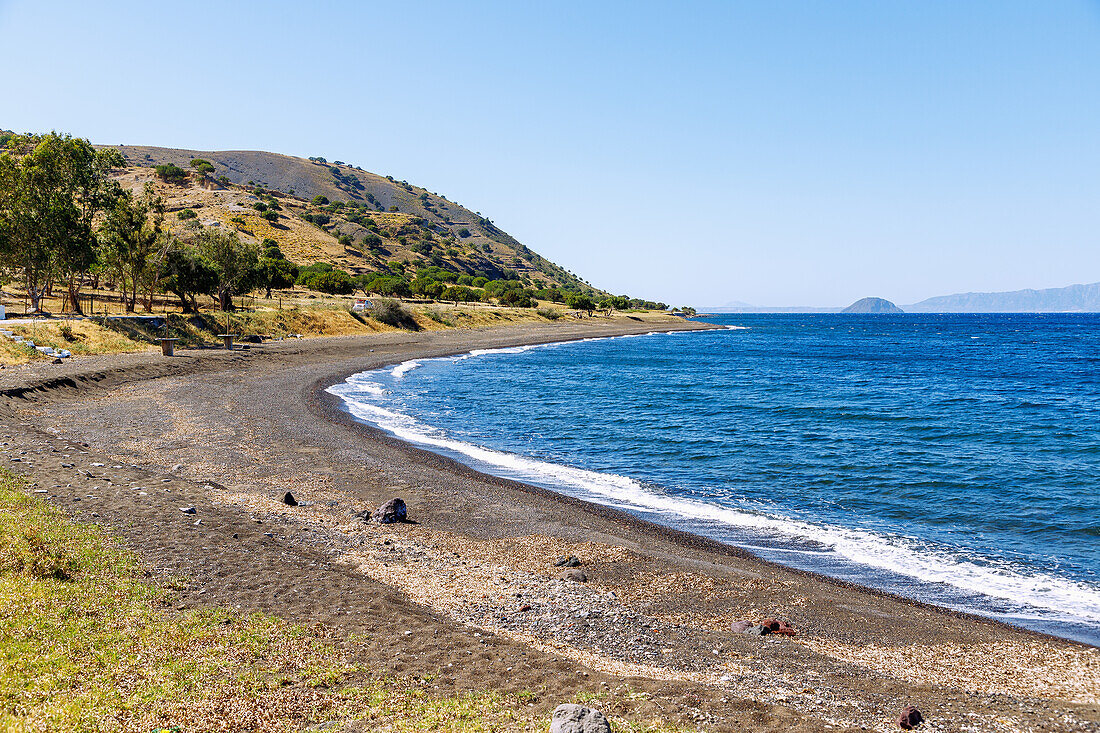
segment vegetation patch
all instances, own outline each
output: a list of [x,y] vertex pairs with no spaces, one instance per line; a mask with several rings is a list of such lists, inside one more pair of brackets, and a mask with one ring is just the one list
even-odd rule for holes
[[541,730],[546,724],[522,713],[523,696],[481,691],[448,697],[433,696],[417,680],[374,676],[358,666],[325,627],[289,624],[267,616],[214,609],[181,613],[170,610],[170,593],[140,580],[140,562],[92,526],[72,524],[40,501],[27,495],[21,481],[5,470],[0,474],[0,731],[80,731],[221,730],[282,731],[355,720],[392,731],[444,731]]

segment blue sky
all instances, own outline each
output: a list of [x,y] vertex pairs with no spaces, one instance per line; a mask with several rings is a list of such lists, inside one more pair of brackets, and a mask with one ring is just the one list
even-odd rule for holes
[[25,132],[55,129],[101,142],[212,149],[262,149],[303,156],[320,155],[409,180],[483,213],[531,247],[604,288],[680,304],[843,305],[869,294],[905,303],[948,292],[1058,286],[1100,280],[1100,8],[1096,2],[640,2],[294,2],[80,3],[0,0],[1,126]]

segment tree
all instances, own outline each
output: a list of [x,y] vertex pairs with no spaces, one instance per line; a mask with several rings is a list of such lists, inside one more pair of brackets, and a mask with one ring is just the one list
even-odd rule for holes
[[307,280],[307,286],[311,289],[330,294],[351,294],[355,288],[349,274],[341,270],[336,270],[330,272],[318,273]]
[[162,284],[166,291],[174,293],[179,298],[183,312],[190,313],[197,311],[197,294],[214,294],[219,276],[213,267],[202,255],[196,247],[182,244],[176,241],[168,249],[162,267]]
[[[280,253],[280,257],[274,257],[266,256],[260,260],[260,266],[259,285],[265,289],[265,298],[271,298],[272,289],[284,289],[293,287],[299,273],[299,268],[293,263],[282,258]],[[275,251],[279,251],[276,246]]]
[[207,160],[199,158],[191,159],[190,166],[198,172],[201,177],[201,182],[204,188],[209,181],[210,177],[215,171],[215,167]]
[[164,206],[163,200],[155,194],[148,184],[139,198],[129,191],[124,191],[118,196],[101,229],[105,247],[102,256],[107,266],[117,277],[126,312],[134,312],[139,290],[143,284],[148,284],[150,272],[159,272],[159,263],[156,254],[161,241]]
[[365,286],[365,291],[383,296],[398,297],[408,297],[412,293],[408,282],[405,278],[398,276],[391,275],[377,277]]
[[590,315],[596,309],[596,305],[589,296],[579,293],[567,293],[565,302],[568,307],[578,310],[586,311]]
[[107,179],[110,168],[124,164],[122,157],[115,149],[97,150],[86,140],[51,133],[44,136],[14,135],[7,142],[7,150],[0,158],[0,264],[22,270],[33,309],[39,311],[42,296],[56,276],[66,282],[73,309],[80,313],[79,291],[84,278],[95,260],[98,243],[94,227],[95,219],[113,203],[120,190],[117,184]]
[[474,291],[467,287],[463,286],[452,286],[445,289],[440,297],[444,300],[449,300],[456,303],[461,302],[465,303],[478,300],[478,296]]
[[259,272],[259,248],[256,244],[242,242],[235,232],[230,233],[212,229],[206,229],[199,235],[197,245],[199,251],[211,265],[217,274],[216,294],[220,311],[229,311],[233,309],[232,296],[249,291],[257,281]]

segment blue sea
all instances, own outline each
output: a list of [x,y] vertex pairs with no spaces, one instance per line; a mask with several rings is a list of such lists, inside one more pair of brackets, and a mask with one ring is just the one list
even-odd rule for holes
[[769,560],[1070,638],[1100,645],[1100,315],[940,315],[752,314],[709,318],[723,330],[643,335],[481,351],[453,357],[412,361],[356,375],[330,389],[355,417],[423,447],[457,458],[479,470],[620,508],[646,519],[737,545]]

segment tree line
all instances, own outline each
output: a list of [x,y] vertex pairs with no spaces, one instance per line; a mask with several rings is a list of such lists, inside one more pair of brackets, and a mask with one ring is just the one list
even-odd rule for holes
[[97,149],[86,140],[52,133],[45,135],[5,135],[0,160],[0,275],[5,283],[21,277],[33,312],[41,312],[42,299],[62,290],[75,312],[82,313],[81,288],[103,283],[118,291],[126,312],[135,312],[139,304],[150,312],[154,292],[175,293],[185,311],[194,311],[198,294],[214,295],[220,309],[231,310],[233,296],[262,286],[283,274],[286,268],[268,261],[258,245],[242,241],[236,233],[201,227],[185,235],[174,234],[164,226],[165,204],[148,184],[140,194],[126,189],[110,178],[110,170],[127,165],[117,149]]

